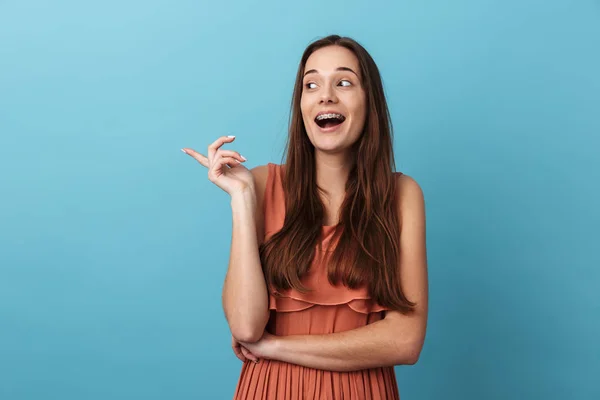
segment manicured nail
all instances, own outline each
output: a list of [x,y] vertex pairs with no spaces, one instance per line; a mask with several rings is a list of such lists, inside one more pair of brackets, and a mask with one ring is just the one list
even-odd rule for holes
[[180,150],[186,154],[188,153],[183,149]]
[[245,161],[247,161],[247,159],[242,155],[239,156]]
[[226,137],[231,138],[235,138],[235,136],[233,135],[229,135]]

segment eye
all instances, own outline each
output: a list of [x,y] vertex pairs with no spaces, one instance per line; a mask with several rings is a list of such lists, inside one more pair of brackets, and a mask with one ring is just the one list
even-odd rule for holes
[[348,80],[341,80],[340,83],[343,86],[350,86],[353,84]]
[[[306,84],[305,83],[305,87],[309,89],[313,89],[317,86],[316,85],[314,82],[310,82]],[[313,86],[310,85],[315,85]]]

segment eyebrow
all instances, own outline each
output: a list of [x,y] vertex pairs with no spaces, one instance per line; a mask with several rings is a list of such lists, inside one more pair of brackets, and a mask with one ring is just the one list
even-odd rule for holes
[[[335,71],[348,71],[354,73],[358,78],[358,74],[350,68],[348,67],[339,67],[335,69],[337,70]],[[312,73],[317,73],[319,72],[315,69],[311,69],[311,70],[305,72],[304,75],[305,76]]]

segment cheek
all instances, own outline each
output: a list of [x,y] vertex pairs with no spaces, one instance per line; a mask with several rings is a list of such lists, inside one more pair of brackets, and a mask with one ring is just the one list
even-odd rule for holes
[[366,118],[367,110],[366,102],[365,101],[361,99],[357,99],[355,103],[353,108],[354,108],[353,113],[356,117],[356,121],[355,122],[361,125],[365,122]]
[[366,118],[364,111],[363,111],[358,114],[356,114],[356,118],[353,122],[353,126],[351,127],[350,134],[354,141],[361,137],[364,132],[365,128]]
[[305,127],[308,131],[310,124],[310,120],[311,122],[310,115],[311,115],[310,108],[307,106],[301,101],[300,108],[301,113],[303,121],[304,121]]
[[363,93],[360,93],[359,91],[355,91],[347,94],[344,99],[344,102],[349,109],[356,115],[360,115],[366,107],[366,99]]
[[308,110],[305,99],[306,98],[302,97],[301,96],[300,107],[301,114],[303,118],[304,119],[308,112]]

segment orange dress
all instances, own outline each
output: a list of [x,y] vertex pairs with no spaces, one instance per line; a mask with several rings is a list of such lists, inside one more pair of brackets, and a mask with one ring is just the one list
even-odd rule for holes
[[[303,400],[333,400],[341,399],[374,400],[399,399],[396,377],[393,367],[376,368],[349,372],[338,372],[315,369],[279,361],[262,359],[258,364],[248,361],[243,364],[234,399]],[[328,283],[326,266],[317,262],[315,257],[307,276],[303,278],[303,283],[313,290],[305,294],[292,290],[281,292],[279,296],[270,295],[270,306],[271,313],[266,331],[278,336],[291,335],[324,334],[351,330],[382,319],[386,308],[380,306],[370,299],[366,288],[355,290],[349,289],[342,285],[334,286]],[[268,176],[264,199],[265,221],[265,235],[267,239],[282,228],[285,214],[285,206],[280,165],[268,164]],[[322,226],[322,237],[324,250],[333,233],[333,227]]]

